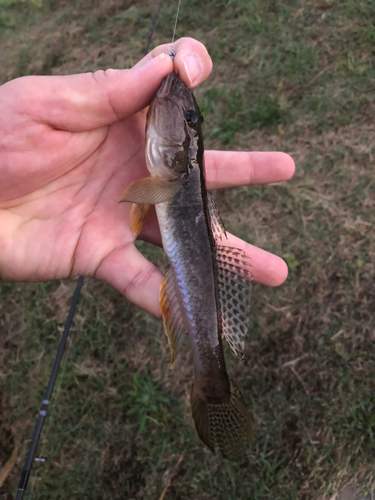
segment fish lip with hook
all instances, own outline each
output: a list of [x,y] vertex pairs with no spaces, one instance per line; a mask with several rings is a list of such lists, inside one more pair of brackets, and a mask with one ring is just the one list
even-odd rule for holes
[[146,132],[146,161],[151,177],[139,180],[128,187],[121,200],[135,203],[132,213],[142,213],[142,220],[132,219],[135,234],[142,225],[149,206],[155,204],[164,249],[172,266],[164,277],[160,292],[160,303],[165,329],[171,349],[172,364],[187,332],[190,336],[194,366],[194,382],[191,395],[191,407],[194,421],[199,437],[213,451],[218,448],[224,457],[235,460],[245,452],[246,442],[252,435],[251,419],[241,392],[228,378],[221,338],[226,339],[232,349],[240,358],[244,355],[244,338],[247,331],[250,307],[251,272],[249,262],[243,251],[217,244],[225,234],[217,208],[206,188],[201,124],[203,120],[198,106],[192,93],[176,73],[170,73],[162,83],[149,107]]

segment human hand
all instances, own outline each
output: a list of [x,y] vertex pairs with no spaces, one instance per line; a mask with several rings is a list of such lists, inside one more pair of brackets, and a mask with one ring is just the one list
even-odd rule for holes
[[[148,175],[144,152],[145,130],[145,108],[168,73],[174,69],[190,87],[196,86],[208,76],[213,65],[203,44],[185,37],[175,43],[176,55],[174,62],[167,56],[167,45],[157,47],[131,70],[110,70],[71,76],[33,76],[16,79],[0,87],[0,275],[4,280],[27,281],[41,281],[85,275],[94,276],[114,286],[131,301],[160,317],[158,293],[162,274],[136,249],[129,223],[130,204],[118,204],[122,192],[134,180]],[[285,153],[259,153],[206,151],[205,156],[208,188],[213,188],[283,181],[291,177],[294,171],[294,161]],[[287,267],[282,259],[229,235],[228,244],[244,249],[252,260],[254,280],[272,286],[280,285],[287,277]],[[159,244],[160,238],[155,218],[144,227],[141,238]]]

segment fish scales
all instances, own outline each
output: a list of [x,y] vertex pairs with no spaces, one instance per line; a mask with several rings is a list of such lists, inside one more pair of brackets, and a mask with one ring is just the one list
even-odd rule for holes
[[162,236],[163,247],[170,261],[177,285],[176,292],[180,295],[186,328],[190,336],[194,359],[195,377],[205,381],[205,392],[211,401],[218,397],[230,399],[229,381],[226,373],[223,352],[221,348],[221,324],[217,293],[217,267],[215,261],[215,243],[212,235],[206,202],[202,196],[197,196],[203,186],[199,166],[194,166],[179,193],[168,203],[156,205],[156,210]]

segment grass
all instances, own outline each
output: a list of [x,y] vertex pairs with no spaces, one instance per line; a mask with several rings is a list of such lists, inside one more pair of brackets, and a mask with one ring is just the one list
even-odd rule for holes
[[[170,371],[168,349],[161,323],[130,304],[106,285],[86,280],[44,435],[42,454],[48,457],[47,463],[35,469],[33,496],[38,498],[145,499],[330,499],[347,483],[369,491],[374,487],[375,426],[374,213],[374,67],[375,13],[373,1],[298,0],[216,0],[199,9],[197,0],[183,1],[176,36],[193,36],[206,44],[214,62],[214,73],[195,92],[204,113],[206,148],[284,150],[295,158],[297,170],[294,180],[283,185],[233,189],[214,193],[227,228],[245,239],[285,258],[291,270],[287,282],[277,290],[254,285],[247,359],[237,363],[228,351],[229,369],[252,408],[256,433],[247,457],[242,464],[232,464],[212,455],[198,442],[188,408],[192,371],[188,348]],[[141,57],[158,2],[89,0],[36,2],[0,0],[1,82],[27,74],[63,74],[111,67],[129,67]],[[43,394],[75,284],[63,281],[43,284],[0,284],[0,464],[6,463],[18,441],[22,442],[16,465],[0,491],[0,498],[12,499],[26,452],[26,446]],[[154,41],[155,45],[170,40],[176,9],[175,2],[164,3]],[[166,266],[161,251],[140,243],[139,247],[159,266]]]

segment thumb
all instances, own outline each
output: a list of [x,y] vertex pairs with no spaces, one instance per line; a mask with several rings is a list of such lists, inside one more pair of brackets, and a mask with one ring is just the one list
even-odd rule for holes
[[8,101],[13,102],[15,109],[29,116],[32,120],[49,125],[57,129],[75,132],[85,131],[105,126],[122,119],[141,110],[146,107],[159,87],[161,82],[173,68],[173,62],[166,54],[162,53],[157,57],[150,60],[144,65],[125,70],[110,70],[67,76],[29,76],[14,80],[0,87],[0,94]]

